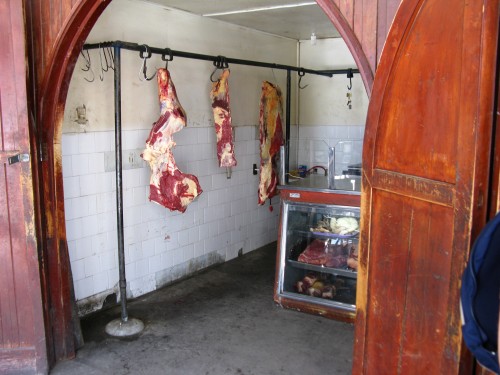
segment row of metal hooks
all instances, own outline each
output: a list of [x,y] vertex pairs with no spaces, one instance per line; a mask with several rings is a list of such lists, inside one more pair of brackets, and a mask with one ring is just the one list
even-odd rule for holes
[[[102,47],[98,49],[100,64],[100,71],[99,78],[102,82],[104,78],[104,73],[108,71],[109,69],[114,70],[114,58],[113,49],[110,47]],[[142,63],[139,72],[139,79],[142,81],[151,81],[156,75],[156,71],[150,76],[148,76],[147,60],[152,57],[152,53],[150,47],[145,44],[143,44],[144,50],[139,51],[139,55],[142,60]],[[92,79],[83,78],[88,82],[94,82],[95,76],[92,66],[89,51],[89,50],[82,51],[81,54],[84,60],[84,67],[80,68],[85,72],[91,71]],[[215,68],[210,77],[211,82],[217,82],[212,78],[218,69],[227,69],[229,66],[226,57],[218,55],[214,61],[213,64]],[[168,63],[173,60],[173,54],[171,48],[166,48],[164,53],[161,56],[162,61],[165,61],[165,69],[168,69]]]
[[[104,73],[109,71],[110,69],[114,71],[114,55],[112,47],[103,47],[98,49],[100,67],[99,78],[102,82],[104,79]],[[83,77],[88,82],[93,82],[95,79],[95,74],[92,68],[91,60],[90,55],[88,50],[82,50],[81,53],[82,57],[84,60],[84,67],[82,67],[82,71],[86,72],[90,72],[92,78]]]
[[[308,84],[301,86],[301,82],[302,78],[305,74],[305,72],[303,68],[301,68],[298,70],[299,82],[298,80],[298,85],[299,89],[304,89],[310,85]],[[352,79],[354,75],[352,69],[348,69],[347,76],[347,77],[349,80],[349,84],[346,88],[350,91],[352,88]]]
[[[114,53],[112,47],[99,47],[98,49],[100,70],[99,75],[100,82],[104,80],[104,74],[110,70],[115,70],[114,63]],[[152,55],[150,48],[146,45],[143,45],[144,49],[139,52],[140,57],[142,61],[139,78],[142,82],[144,80],[150,81],[156,76],[156,72],[151,76],[148,77],[147,72],[147,61]],[[84,61],[84,65],[81,69],[85,72],[90,72],[90,78],[84,77],[87,82],[93,82],[95,79],[95,74],[93,69],[89,50],[81,50],[81,55]],[[173,53],[168,47],[161,56],[162,60],[166,62],[165,68],[168,68],[168,62],[173,60]]]
[[[112,47],[99,47],[98,50],[100,67],[99,78],[102,82],[104,79],[104,73],[115,69],[114,64],[114,55]],[[151,49],[148,45],[144,44],[141,47],[145,48],[139,51],[139,55],[142,60],[141,66],[139,72],[139,79],[142,81],[151,81],[156,75],[156,71],[150,76],[148,76],[147,60],[152,57],[152,53]],[[88,82],[93,82],[95,79],[95,75],[92,67],[89,49],[80,51],[84,61],[84,67],[80,68],[85,72],[91,72],[91,78],[83,77]],[[217,82],[217,79],[214,79],[214,75],[218,69],[228,69],[229,65],[226,57],[218,55],[213,62],[215,68],[210,77],[211,82]],[[173,51],[167,47],[161,55],[161,59],[165,62],[165,69],[168,69],[168,63],[173,60]],[[302,79],[306,73],[304,68],[299,68],[298,73],[299,78],[298,85],[299,89],[304,89],[310,85],[308,84],[301,86]],[[346,88],[350,91],[352,88],[353,69],[348,69],[347,76],[349,80],[349,84]]]

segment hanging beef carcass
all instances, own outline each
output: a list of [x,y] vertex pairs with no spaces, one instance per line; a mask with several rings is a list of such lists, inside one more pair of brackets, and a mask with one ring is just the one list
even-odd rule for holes
[[186,126],[186,114],[178,100],[174,84],[167,69],[158,69],[157,74],[161,117],[154,123],[146,143],[146,147],[141,157],[148,162],[152,171],[150,181],[150,192],[149,199],[173,211],[184,212],[188,204],[203,192],[195,175],[181,173],[175,162],[172,150],[176,144],[173,139],[173,134],[181,130]]
[[213,113],[217,140],[217,154],[220,167],[232,167],[238,165],[234,154],[233,133],[229,101],[229,97],[228,78],[230,73],[229,69],[224,69],[219,79],[212,84],[212,88],[210,95],[212,102]]
[[283,144],[282,117],[282,98],[281,91],[278,87],[267,81],[264,81],[262,87],[259,124],[260,128],[260,155],[261,159],[260,168],[260,179],[258,193],[258,202],[261,206],[268,198],[270,198],[277,194],[279,152],[280,148]]

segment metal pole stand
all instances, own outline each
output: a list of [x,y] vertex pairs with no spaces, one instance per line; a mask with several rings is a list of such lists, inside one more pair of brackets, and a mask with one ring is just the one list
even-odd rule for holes
[[142,321],[138,319],[132,318],[125,321],[119,318],[118,318],[106,324],[105,331],[108,335],[116,337],[128,337],[136,335],[140,333],[144,330],[144,325]]
[[127,309],[126,279],[125,272],[124,241],[123,210],[122,161],[121,126],[121,66],[120,45],[114,45],[114,79],[115,101],[115,147],[116,169],[116,180],[117,192],[116,196],[117,210],[117,224],[118,246],[120,299],[121,301],[121,318],[113,320],[106,325],[105,332],[109,335],[119,337],[128,337],[136,335],[143,331],[144,327],[143,322],[135,318],[129,319]]

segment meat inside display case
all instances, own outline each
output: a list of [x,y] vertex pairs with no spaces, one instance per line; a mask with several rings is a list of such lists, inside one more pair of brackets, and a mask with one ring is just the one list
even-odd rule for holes
[[283,205],[277,294],[286,298],[304,302],[304,303],[321,305],[348,312],[354,312],[355,308],[358,259],[359,225],[359,207],[331,205],[323,205],[284,201]]

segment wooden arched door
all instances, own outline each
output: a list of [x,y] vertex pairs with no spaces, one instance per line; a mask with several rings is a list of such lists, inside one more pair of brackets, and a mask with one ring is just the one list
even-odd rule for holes
[[[75,344],[73,340],[73,324],[71,304],[71,281],[69,275],[69,262],[67,249],[65,225],[61,149],[60,140],[65,100],[70,80],[80,49],[96,20],[111,0],[26,0],[26,11],[29,39],[33,42],[30,49],[36,98],[37,118],[42,158],[39,168],[40,172],[40,179],[35,181],[40,191],[39,203],[41,207],[40,223],[41,231],[38,237],[43,252],[42,278],[45,295],[44,304],[49,363],[73,357],[75,352]],[[318,2],[336,25],[342,24],[344,36],[348,45],[357,47],[350,50],[360,65],[367,92],[371,91],[375,66],[372,60],[368,61],[364,55],[366,51],[372,51],[372,55],[377,55],[377,44],[367,44],[364,49],[351,29],[353,26],[347,20],[353,17],[343,16],[342,9],[337,6],[338,0],[319,0]],[[353,9],[363,9],[363,0],[353,1]],[[359,29],[363,29],[364,17],[358,17],[356,23]],[[396,3],[400,0],[377,0],[377,4]],[[377,29],[370,25],[369,30],[377,36]],[[371,16],[365,18],[373,21],[376,17]],[[348,12],[350,8],[345,6],[344,11]],[[372,8],[376,13],[379,8]]]
[[361,258],[358,276],[357,316],[353,368],[355,374],[456,374],[470,369],[464,361],[459,310],[460,280],[474,235],[486,220],[488,179],[492,133],[499,20],[499,0],[403,0],[387,39],[375,80],[367,118],[363,159]]

